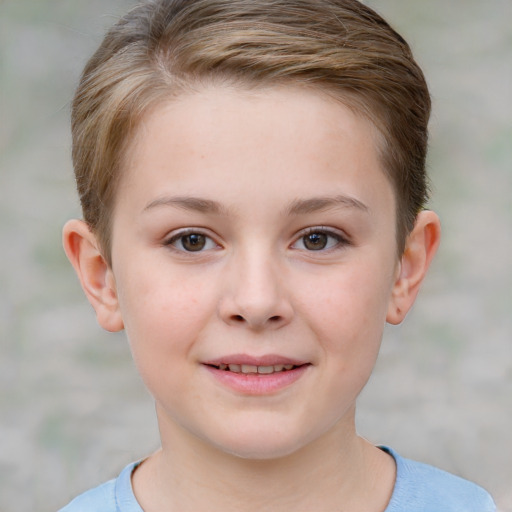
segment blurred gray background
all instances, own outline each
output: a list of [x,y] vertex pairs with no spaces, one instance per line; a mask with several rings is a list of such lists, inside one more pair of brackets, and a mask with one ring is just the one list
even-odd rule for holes
[[[158,436],[152,402],[135,371],[123,336],[101,332],[61,248],[60,231],[67,218],[80,216],[70,161],[69,104],[82,67],[99,42],[103,33],[133,2],[126,0],[0,0],[0,344],[0,511],[54,511],[79,492],[116,475],[125,464],[157,448]],[[444,238],[439,255],[415,307],[403,326],[387,329],[377,369],[362,397],[359,412],[359,431],[373,442],[390,445],[407,457],[423,460],[476,481],[491,491],[502,511],[512,511],[512,0],[371,0],[371,4],[407,38],[426,73],[434,99],[430,161],[433,190],[432,206],[442,217]]]

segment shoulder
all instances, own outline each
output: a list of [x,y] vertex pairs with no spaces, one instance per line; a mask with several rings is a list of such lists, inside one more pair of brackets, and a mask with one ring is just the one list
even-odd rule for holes
[[80,495],[58,512],[97,512],[101,510],[101,512],[143,512],[133,494],[131,483],[131,475],[138,463],[133,463],[124,468],[118,477],[107,482]]
[[78,496],[66,506],[58,512],[84,512],[101,510],[105,512],[116,512],[115,493],[115,480],[111,480]]
[[391,500],[385,512],[495,512],[496,508],[491,496],[483,489],[475,484],[459,477],[428,465],[400,457],[397,453],[388,448],[382,448],[394,457],[397,467],[397,474],[395,486]]

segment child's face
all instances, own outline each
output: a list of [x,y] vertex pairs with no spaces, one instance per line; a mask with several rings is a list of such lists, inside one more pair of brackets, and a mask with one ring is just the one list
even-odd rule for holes
[[[128,155],[113,218],[112,270],[122,318],[139,372],[157,403],[164,444],[166,432],[195,439],[245,457],[266,458],[291,453],[340,430],[353,429],[354,402],[373,369],[389,307],[393,307],[392,291],[399,269],[396,253],[394,193],[378,161],[374,132],[369,123],[344,106],[314,92],[287,88],[251,92],[213,87],[161,106],[147,116]],[[280,372],[287,364],[294,369]]]

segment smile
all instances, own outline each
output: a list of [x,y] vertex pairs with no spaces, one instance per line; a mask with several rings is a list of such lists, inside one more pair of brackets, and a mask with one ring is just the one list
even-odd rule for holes
[[293,370],[293,369],[299,367],[292,364],[288,364],[286,365],[282,364],[261,366],[256,365],[242,364],[221,364],[217,365],[212,365],[220,370],[237,373],[248,374],[265,374],[265,375],[282,372]]
[[311,363],[270,355],[265,357],[233,356],[203,363],[203,367],[221,385],[234,391],[238,394],[255,396],[272,395],[291,386],[305,375],[312,366]]

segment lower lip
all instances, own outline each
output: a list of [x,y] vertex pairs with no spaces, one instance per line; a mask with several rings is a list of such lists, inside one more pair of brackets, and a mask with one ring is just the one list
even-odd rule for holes
[[259,374],[251,373],[247,374],[221,370],[211,366],[203,365],[213,377],[223,385],[235,391],[249,395],[266,395],[278,392],[286,388],[301,378],[308,369],[310,365],[304,365],[287,371],[277,372],[270,374]]

